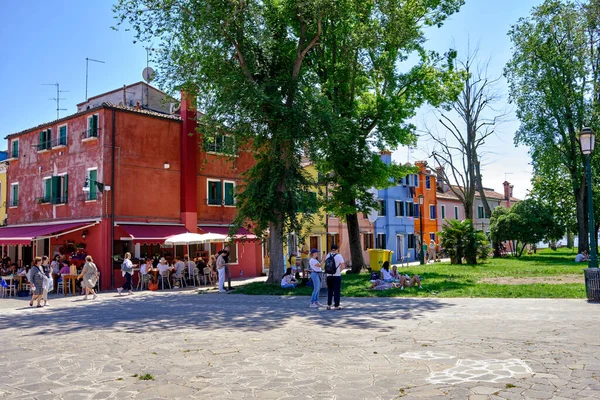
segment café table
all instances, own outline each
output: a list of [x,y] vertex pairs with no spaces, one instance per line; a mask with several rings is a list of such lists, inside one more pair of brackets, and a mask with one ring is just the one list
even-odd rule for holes
[[69,284],[70,281],[71,287],[71,295],[74,296],[76,292],[76,283],[78,275],[62,275],[63,281],[63,293],[65,297],[66,295],[66,288]]

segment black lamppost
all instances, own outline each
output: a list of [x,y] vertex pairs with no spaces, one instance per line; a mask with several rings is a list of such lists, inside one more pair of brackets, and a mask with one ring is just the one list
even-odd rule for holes
[[419,256],[420,264],[424,266],[424,259],[423,226],[423,210],[424,198],[423,194],[419,194],[418,197],[419,211],[420,233],[420,252]]
[[588,218],[590,241],[589,239],[590,253],[590,257],[589,268],[598,268],[596,240],[596,232],[594,218],[594,214],[592,192],[592,175],[590,159],[595,147],[595,132],[590,128],[584,127],[581,132],[579,138],[582,152],[585,156],[586,166],[587,193],[588,199]]

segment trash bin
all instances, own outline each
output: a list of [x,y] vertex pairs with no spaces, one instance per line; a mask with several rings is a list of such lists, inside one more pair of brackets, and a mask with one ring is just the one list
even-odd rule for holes
[[393,251],[389,250],[381,249],[368,249],[370,261],[370,267],[372,271],[376,272],[380,271],[383,263],[387,260],[391,265]]
[[586,290],[588,301],[600,301],[600,268],[588,268],[584,269],[585,281]]

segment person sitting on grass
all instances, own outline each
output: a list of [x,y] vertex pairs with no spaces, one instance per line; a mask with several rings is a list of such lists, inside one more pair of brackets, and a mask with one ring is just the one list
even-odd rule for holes
[[298,283],[296,279],[293,277],[292,272],[292,268],[287,268],[287,269],[281,281],[281,287],[285,289],[294,289]]
[[385,261],[382,266],[381,273],[381,279],[385,282],[390,283],[394,282],[398,282],[398,280],[394,279],[390,273],[389,268],[389,262]]
[[369,288],[371,290],[386,290],[401,287],[399,283],[391,282],[386,282],[385,280],[377,279],[379,280],[375,280]]
[[411,278],[407,275],[401,277],[400,282],[401,291],[402,289],[403,291],[405,287],[410,287],[417,286],[418,284],[419,289],[422,289],[420,277],[416,274]]
[[583,262],[588,261],[589,258],[588,255],[587,251],[584,250],[582,253],[577,254],[575,258],[575,262]]
[[390,273],[391,277],[397,282],[399,282],[401,278],[401,276],[398,272],[397,270],[397,266],[393,265],[395,266],[392,266],[392,270]]

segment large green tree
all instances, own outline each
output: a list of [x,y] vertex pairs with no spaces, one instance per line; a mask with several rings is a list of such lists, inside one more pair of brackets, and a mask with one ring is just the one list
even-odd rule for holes
[[233,136],[238,146],[253,152],[256,163],[247,173],[237,197],[237,225],[250,221],[258,236],[269,230],[271,264],[268,281],[278,283],[283,273],[283,239],[286,232],[299,230],[302,224],[297,213],[303,206],[302,192],[307,191],[311,183],[300,164],[305,144],[315,135],[313,106],[318,103],[315,75],[305,61],[322,38],[322,26],[328,10],[336,0],[311,1],[271,0],[119,0],[114,8],[119,22],[132,27],[138,40],[157,43],[158,82],[167,89],[183,89],[198,96],[198,109],[202,112],[201,134],[204,139],[224,131]]
[[361,246],[358,212],[366,212],[377,205],[368,189],[372,187],[382,188],[394,184],[401,178],[415,170],[392,163],[387,165],[380,159],[380,151],[416,143],[415,128],[409,121],[426,101],[436,107],[456,97],[460,89],[459,76],[453,69],[454,52],[449,52],[445,57],[426,51],[424,29],[433,26],[440,26],[447,17],[458,10],[464,0],[417,0],[409,2],[394,0],[337,0],[323,23],[323,33],[317,50],[311,53],[307,62],[314,63],[322,99],[314,106],[320,110],[322,134],[316,137],[310,155],[331,186],[330,196],[325,207],[347,221],[352,270],[357,273],[365,263]]
[[524,144],[530,147],[533,161],[534,175],[542,179],[555,171],[565,171],[565,182],[576,209],[577,232],[579,239],[579,251],[588,250],[588,239],[587,196],[584,165],[577,136],[585,124],[597,131],[600,126],[598,116],[600,88],[600,22],[598,14],[598,1],[582,2],[547,0],[534,9],[530,17],[520,19],[510,30],[509,35],[513,43],[513,55],[504,72],[509,82],[511,100],[516,104],[517,112],[521,125],[515,137],[516,144]]

